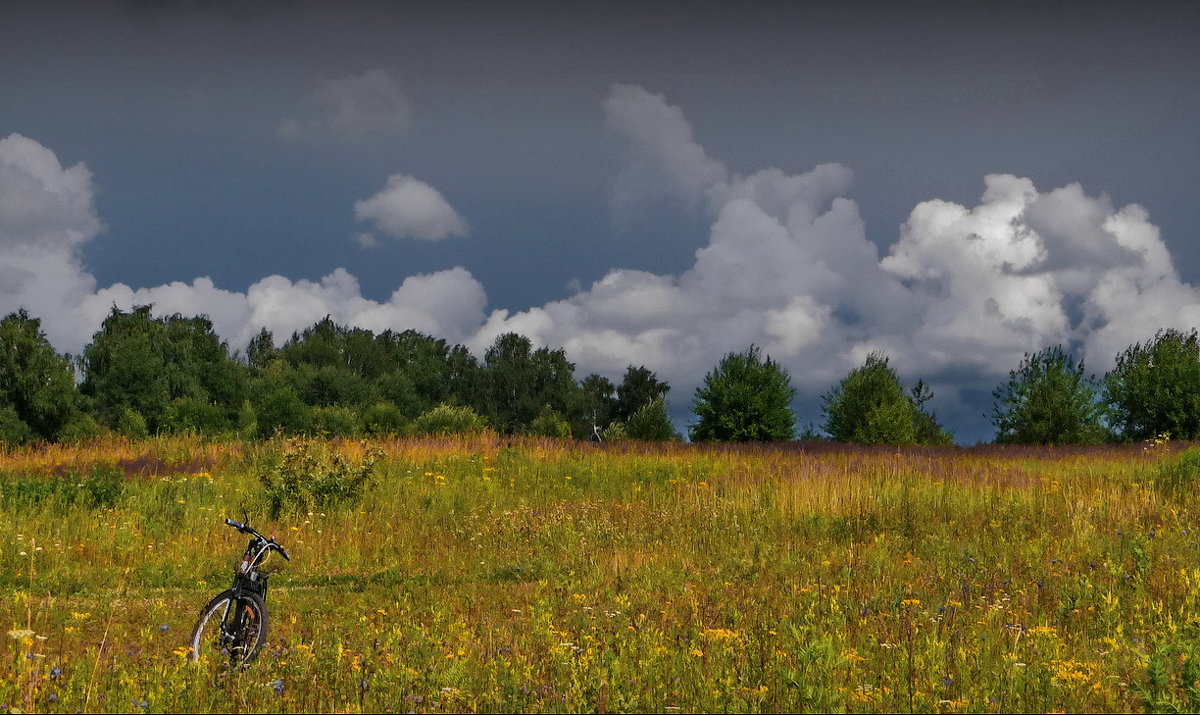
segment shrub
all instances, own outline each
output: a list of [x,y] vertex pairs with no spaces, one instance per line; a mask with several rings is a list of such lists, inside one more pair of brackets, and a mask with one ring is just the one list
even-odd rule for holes
[[12,446],[18,446],[31,441],[34,437],[33,431],[18,415],[15,411],[10,408],[0,406],[0,443]]
[[378,401],[363,411],[361,420],[366,432],[373,435],[403,435],[410,422],[396,404],[386,401]]
[[313,408],[313,428],[314,432],[323,436],[334,437],[349,437],[359,434],[360,428],[358,418],[354,410],[348,407],[334,406]]
[[116,430],[120,433],[127,436],[132,439],[143,439],[149,436],[149,432],[146,420],[139,411],[131,407],[126,407],[121,412],[116,425]]
[[647,441],[672,441],[680,438],[670,420],[663,397],[657,397],[636,410],[629,418],[624,426],[629,439]]
[[414,424],[415,433],[427,435],[475,434],[484,431],[486,424],[482,417],[469,407],[441,404],[418,417]]
[[60,431],[58,437],[58,441],[72,443],[90,441],[104,434],[104,429],[91,415],[77,410],[69,419]]
[[228,431],[230,424],[222,408],[202,399],[191,397],[183,397],[172,400],[165,409],[161,421],[163,431],[179,433],[185,432],[206,435],[213,435]]
[[286,512],[303,513],[317,509],[331,509],[358,500],[373,483],[372,474],[375,465],[383,456],[382,450],[376,448],[369,451],[360,463],[355,464],[339,453],[331,451],[324,443],[304,440],[288,440],[281,454],[267,467],[257,473],[264,487],[268,510],[273,520]]
[[570,424],[559,413],[547,405],[530,424],[530,433],[534,435],[557,438],[568,438],[571,434]]
[[306,434],[311,431],[313,420],[312,409],[303,403],[291,387],[281,386],[269,391],[258,399],[254,405],[257,418],[257,427],[259,435],[270,435],[278,431],[292,435]]
[[601,432],[602,441],[609,442],[625,441],[631,439],[623,422],[612,422]]
[[243,439],[254,439],[259,434],[257,413],[252,404],[249,400],[244,400],[238,412],[237,419],[237,427],[238,435]]

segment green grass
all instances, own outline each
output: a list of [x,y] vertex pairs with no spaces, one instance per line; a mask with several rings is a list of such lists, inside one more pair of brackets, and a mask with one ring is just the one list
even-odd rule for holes
[[[1172,445],[1081,450],[779,448],[597,445],[485,437],[317,445],[360,461],[372,445],[386,452],[363,499],[270,520],[259,473],[277,463],[283,444],[245,446],[176,438],[0,454],[0,621],[9,624],[0,652],[0,706],[26,711],[611,711],[904,711],[945,712],[1189,710],[1199,709],[1200,559],[1195,492],[1180,486],[1195,460]],[[245,506],[262,532],[276,534],[294,557],[271,578],[269,644],[260,660],[243,671],[216,676],[186,661],[186,645],[197,611],[228,582],[245,541],[221,521]]]

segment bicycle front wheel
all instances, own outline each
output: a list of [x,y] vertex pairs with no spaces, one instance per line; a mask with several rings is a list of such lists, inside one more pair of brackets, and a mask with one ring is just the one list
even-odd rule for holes
[[256,658],[266,641],[268,624],[266,605],[261,597],[252,593],[245,593],[236,598],[232,590],[226,590],[212,599],[201,611],[190,641],[192,661],[197,661],[206,658],[236,666],[248,664]]

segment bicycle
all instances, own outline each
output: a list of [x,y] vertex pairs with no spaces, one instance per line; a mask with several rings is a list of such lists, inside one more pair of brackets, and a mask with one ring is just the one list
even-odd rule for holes
[[190,659],[194,662],[200,661],[206,646],[215,650],[234,667],[245,666],[254,660],[265,643],[268,629],[268,615],[266,602],[268,573],[259,570],[272,552],[277,552],[290,561],[287,551],[271,537],[265,537],[247,524],[225,519],[226,524],[252,537],[235,572],[232,587],[220,593],[207,603],[201,611],[190,641],[191,650]]

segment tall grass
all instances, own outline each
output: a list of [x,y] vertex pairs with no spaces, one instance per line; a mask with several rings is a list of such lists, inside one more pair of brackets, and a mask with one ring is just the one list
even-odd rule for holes
[[[1186,485],[1194,459],[1173,444],[1065,450],[1005,448],[850,449],[818,445],[732,448],[582,443],[478,437],[326,443],[352,462],[382,448],[372,490],[356,502],[270,519],[259,473],[279,463],[280,443],[246,445],[177,438],[20,450],[0,454],[0,619],[9,625],[0,650],[0,706],[28,711],[133,711],[934,711],[938,712],[1188,710],[1200,708],[1198,497]],[[294,558],[272,578],[270,635],[264,656],[247,670],[216,676],[187,662],[186,642],[199,606],[228,583],[243,542],[221,519],[245,509],[257,527],[284,542]]]

